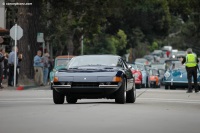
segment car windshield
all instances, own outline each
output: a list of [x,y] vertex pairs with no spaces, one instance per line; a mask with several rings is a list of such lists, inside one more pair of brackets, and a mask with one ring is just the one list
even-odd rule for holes
[[72,59],[68,65],[67,67],[70,68],[78,67],[79,66],[85,66],[90,65],[88,66],[98,65],[113,66],[117,66],[118,60],[119,59],[118,56],[100,56],[102,55],[98,56],[97,55],[95,56],[78,56]]
[[150,69],[149,74],[154,76],[157,75],[158,75],[158,71],[155,69]]
[[163,64],[151,64],[151,68],[152,67],[160,69],[165,69],[165,65]]
[[145,69],[144,65],[138,64],[136,64],[138,69],[141,70],[145,70]]
[[67,59],[62,58],[64,59],[57,59],[55,66],[67,65],[70,60],[70,59],[65,58]]

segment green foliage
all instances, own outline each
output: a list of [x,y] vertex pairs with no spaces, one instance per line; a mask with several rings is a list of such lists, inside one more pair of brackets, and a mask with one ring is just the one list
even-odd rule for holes
[[[86,51],[83,53],[90,54],[113,54],[124,55],[126,52],[127,37],[123,30],[119,30],[116,35],[111,35],[102,33],[96,34],[93,38],[93,39],[85,41],[84,43]],[[120,52],[124,51],[125,49],[125,52],[123,53]]]
[[[47,0],[43,0],[43,9],[42,21],[45,32],[50,38],[56,49],[59,50],[58,44],[65,45],[61,47],[67,47],[69,40],[73,39],[73,46],[76,46],[75,53],[79,50],[81,36],[84,35],[85,44],[84,46],[87,54],[94,53],[112,53],[122,55],[126,53],[129,48],[139,48],[138,45],[147,46],[150,51],[164,45],[172,44],[178,47],[179,43],[187,43],[187,41],[183,42],[180,38],[185,38],[182,40],[187,40],[186,38],[197,34],[200,30],[200,10],[199,6],[200,2],[197,0],[184,0],[180,1],[174,0],[124,0],[117,1],[109,0],[86,0],[82,1],[78,0],[49,1],[50,7],[48,10]],[[185,24],[188,20],[190,23]],[[67,37],[71,34],[71,38]],[[156,46],[155,42],[158,42]]]

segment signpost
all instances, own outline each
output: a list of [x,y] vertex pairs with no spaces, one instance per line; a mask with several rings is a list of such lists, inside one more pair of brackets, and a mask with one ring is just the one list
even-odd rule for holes
[[19,27],[16,23],[15,26],[13,26],[10,30],[10,35],[13,40],[15,40],[15,54],[14,69],[14,88],[16,85],[16,74],[17,62],[16,64],[17,58],[17,50],[16,52],[17,44],[17,40],[19,40],[23,35],[23,30],[20,26]]
[[44,54],[45,45],[44,38],[44,34],[42,33],[37,33],[37,42],[42,43],[42,47],[43,49],[42,54]]

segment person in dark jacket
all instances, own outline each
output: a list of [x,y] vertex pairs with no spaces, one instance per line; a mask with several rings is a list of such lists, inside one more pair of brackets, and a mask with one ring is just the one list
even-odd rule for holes
[[4,63],[4,68],[3,72],[4,76],[4,79],[7,79],[8,71],[8,53],[5,54]]
[[193,76],[194,84],[195,93],[199,92],[197,81],[197,75],[198,63],[199,61],[196,54],[193,53],[191,48],[188,48],[187,50],[187,54],[185,58],[183,58],[182,63],[183,64],[185,63],[187,73],[188,83],[188,88],[187,93],[192,93],[193,88],[192,87],[192,78]]
[[0,89],[5,88],[2,86],[3,74],[4,65],[5,53],[5,49],[4,48],[0,48]]

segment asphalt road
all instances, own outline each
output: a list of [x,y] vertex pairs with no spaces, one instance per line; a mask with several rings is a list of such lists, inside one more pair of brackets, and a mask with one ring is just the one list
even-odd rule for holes
[[200,93],[185,93],[185,90],[175,90],[153,89],[143,89],[137,90],[137,99],[135,104],[116,104],[114,100],[100,99],[89,99],[79,100],[77,104],[70,104],[56,105],[53,103],[51,90],[38,88],[20,91],[12,90],[6,90],[0,91],[0,133],[59,133],[63,132],[68,133],[200,133]]

